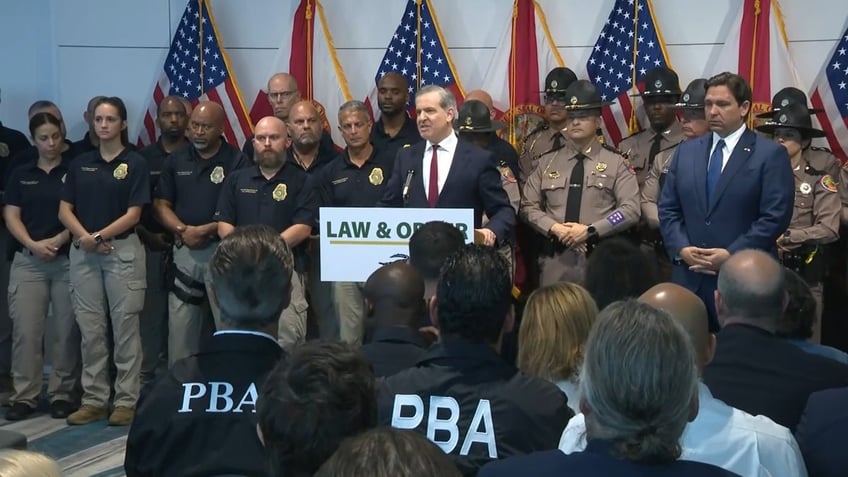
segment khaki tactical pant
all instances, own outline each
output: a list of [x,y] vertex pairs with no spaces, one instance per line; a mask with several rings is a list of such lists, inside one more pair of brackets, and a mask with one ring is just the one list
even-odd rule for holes
[[[202,339],[212,334],[212,327],[220,328],[219,308],[209,299],[209,293],[211,280],[209,274],[209,261],[219,242],[213,241],[205,249],[192,250],[185,246],[173,248],[174,264],[176,268],[174,286],[180,290],[179,295],[173,291],[169,293],[168,302],[169,321],[168,330],[168,343],[169,367],[179,360],[198,352]],[[190,304],[185,299],[196,302]]]

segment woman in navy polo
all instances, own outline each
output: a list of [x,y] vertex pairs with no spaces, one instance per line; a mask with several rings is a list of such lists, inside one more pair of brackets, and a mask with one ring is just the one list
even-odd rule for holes
[[79,359],[79,335],[74,320],[70,297],[68,253],[70,234],[58,219],[60,194],[67,172],[67,163],[62,158],[63,137],[60,120],[51,114],[42,112],[34,115],[30,120],[29,129],[38,153],[38,159],[15,169],[10,176],[6,190],[4,216],[8,229],[15,239],[17,248],[12,261],[8,293],[9,312],[13,323],[13,346],[12,363],[14,392],[10,398],[11,406],[6,415],[7,420],[21,420],[31,416],[38,404],[42,388],[43,366],[42,346],[45,320],[51,304],[55,331],[52,345],[53,361],[47,391],[51,414],[55,418],[65,418],[73,411],[71,395],[75,380],[74,371]]
[[140,219],[142,207],[150,201],[149,172],[147,162],[141,155],[127,148],[127,112],[121,98],[105,97],[96,102],[94,110],[94,129],[100,141],[99,149],[79,155],[70,166],[60,205],[59,218],[73,236],[70,258],[70,276],[73,305],[82,338],[82,384],[84,392],[80,409],[68,417],[68,423],[73,425],[89,423],[107,418],[110,390],[107,338],[107,318],[111,322],[114,346],[114,363],[117,371],[113,409],[109,418],[109,425],[128,425],[132,420],[139,390],[139,374],[142,359],[139,332],[139,315],[143,307],[146,284],[145,252],[133,229]]

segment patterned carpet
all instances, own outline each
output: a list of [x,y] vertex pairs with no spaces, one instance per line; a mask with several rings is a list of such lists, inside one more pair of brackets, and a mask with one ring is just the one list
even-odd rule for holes
[[128,427],[108,427],[106,421],[80,426],[68,426],[63,419],[53,419],[47,414],[41,414],[26,420],[15,422],[9,422],[2,418],[5,408],[0,413],[0,428],[23,433],[28,437],[28,449],[46,454],[57,460],[67,477],[113,477],[124,476],[123,465],[124,453]]

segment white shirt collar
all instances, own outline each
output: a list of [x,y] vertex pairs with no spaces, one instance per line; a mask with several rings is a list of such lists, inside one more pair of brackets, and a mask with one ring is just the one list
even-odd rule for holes
[[724,138],[720,137],[717,133],[713,132],[712,143],[715,146],[718,142],[718,141],[723,139],[725,143],[725,148],[731,155],[746,129],[746,125],[743,121],[743,124],[736,130]]
[[[454,152],[457,146],[458,142],[458,138],[454,132],[452,132],[444,139],[438,143],[439,147],[452,153]],[[425,151],[431,153],[433,144],[431,141],[427,140],[426,143]]]
[[275,344],[279,345],[278,340],[266,333],[254,331],[242,330],[221,330],[214,332],[213,336],[228,334],[241,334],[258,336],[266,338],[272,340]]

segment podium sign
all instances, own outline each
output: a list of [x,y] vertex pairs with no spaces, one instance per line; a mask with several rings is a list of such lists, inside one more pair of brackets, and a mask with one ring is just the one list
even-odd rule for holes
[[363,282],[383,263],[393,262],[408,255],[408,244],[413,232],[429,221],[442,221],[452,224],[465,235],[466,244],[474,241],[474,220],[473,209],[424,208],[343,208],[321,207],[319,211],[321,281],[344,281]]

